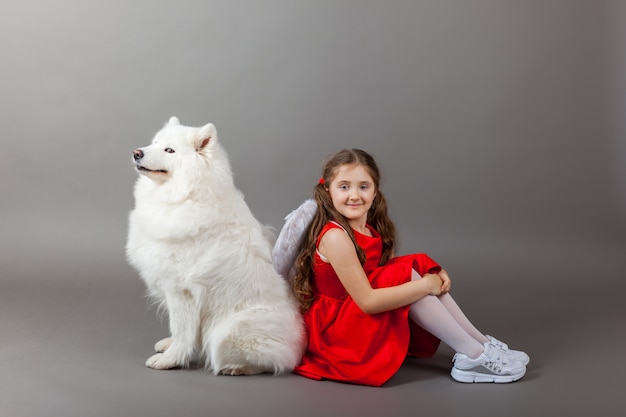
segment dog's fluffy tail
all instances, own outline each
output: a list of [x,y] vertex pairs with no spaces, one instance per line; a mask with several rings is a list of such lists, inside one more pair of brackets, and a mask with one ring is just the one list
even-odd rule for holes
[[277,375],[288,373],[299,363],[304,347],[304,331],[300,317],[296,311],[290,314],[288,309],[269,309],[265,307],[259,307],[238,312],[232,319],[222,323],[212,331],[210,337],[203,341],[204,352],[208,359],[207,364],[215,374],[222,373],[228,373],[233,370],[242,369],[256,370],[252,373],[267,372]]

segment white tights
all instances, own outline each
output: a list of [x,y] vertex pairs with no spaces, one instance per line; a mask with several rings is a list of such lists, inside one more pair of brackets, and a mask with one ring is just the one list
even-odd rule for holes
[[[449,293],[438,296],[426,296],[410,305],[409,316],[413,321],[448,345],[457,352],[462,353],[471,358],[477,358],[483,351],[483,346],[488,340],[466,317]],[[420,279],[422,277],[414,270],[412,280]]]

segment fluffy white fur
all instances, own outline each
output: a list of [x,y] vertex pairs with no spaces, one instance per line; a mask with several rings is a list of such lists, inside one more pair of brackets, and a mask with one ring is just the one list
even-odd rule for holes
[[147,287],[149,293],[168,313],[171,336],[160,341],[155,346],[156,354],[147,360],[146,365],[157,370],[188,366],[191,359],[197,357],[215,373],[236,375],[269,372],[277,374],[289,372],[299,363],[304,346],[304,335],[302,319],[287,283],[273,268],[271,254],[274,235],[256,220],[234,183],[227,155],[219,143],[215,127],[211,123],[199,128],[184,126],[173,116],[154,138],[152,144],[134,151],[134,163],[140,175],[135,186],[135,207],[130,214],[126,252],[130,264],[136,268]]

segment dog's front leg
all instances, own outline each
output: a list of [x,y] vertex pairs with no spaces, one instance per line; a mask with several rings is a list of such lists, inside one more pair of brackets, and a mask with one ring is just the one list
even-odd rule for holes
[[166,296],[166,300],[169,318],[169,324],[171,336],[169,345],[164,351],[151,356],[146,362],[146,366],[155,369],[168,369],[180,367],[187,367],[191,357],[196,349],[198,334],[200,314],[191,294],[187,289],[183,291]]

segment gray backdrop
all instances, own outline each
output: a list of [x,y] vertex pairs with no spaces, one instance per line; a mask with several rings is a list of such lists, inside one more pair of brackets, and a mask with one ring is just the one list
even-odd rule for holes
[[[132,292],[139,314],[121,314],[120,321],[156,323],[151,311],[144,315],[141,283],[124,259],[127,212],[133,207],[132,188],[136,175],[130,162],[132,149],[146,144],[172,114],[184,124],[198,126],[212,121],[231,159],[236,181],[258,219],[280,229],[285,215],[311,194],[325,157],[343,147],[358,147],[373,153],[382,168],[384,190],[400,234],[401,252],[427,252],[447,267],[459,292],[467,291],[466,307],[482,318],[490,289],[500,289],[500,294],[523,294],[512,322],[536,306],[529,294],[590,287],[612,295],[622,292],[626,236],[626,1],[500,1],[478,0],[401,1],[169,1],[3,0],[0,4],[1,237],[0,264],[4,330],[28,337],[38,333],[40,317],[54,317],[54,303],[39,305],[28,324],[13,314],[18,305],[28,314],[33,293],[60,292],[70,299],[86,289],[93,295],[108,291]],[[32,354],[15,344],[5,346],[13,361]],[[121,307],[124,302],[113,296],[102,312]],[[141,340],[137,365],[150,348]],[[1,404],[15,410],[8,396]]]

